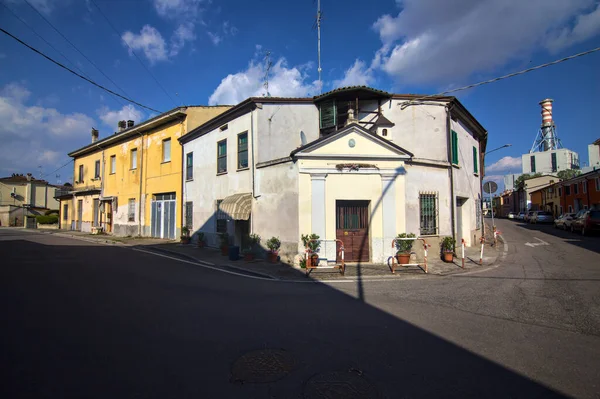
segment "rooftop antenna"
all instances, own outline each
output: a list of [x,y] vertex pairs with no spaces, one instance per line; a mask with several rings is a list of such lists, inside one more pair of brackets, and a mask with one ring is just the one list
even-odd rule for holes
[[270,97],[271,96],[269,90],[269,76],[270,70],[272,66],[272,61],[271,63],[270,56],[271,52],[267,50],[265,57],[265,68],[264,85],[266,92],[265,97]]
[[318,38],[318,72],[319,88],[319,92],[322,93],[322,81],[321,76],[322,72],[321,63],[321,22],[322,18],[321,5],[321,0],[316,0],[318,1],[317,10],[316,23]]
[[61,178],[60,180],[61,175],[59,174],[57,174],[55,175],[57,184],[59,184],[60,186],[61,182]]
[[40,179],[42,179],[43,178],[42,167],[41,165],[38,165]]

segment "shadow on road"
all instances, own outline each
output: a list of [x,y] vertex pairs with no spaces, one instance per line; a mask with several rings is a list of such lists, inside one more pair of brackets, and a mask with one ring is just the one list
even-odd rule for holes
[[[415,398],[464,397],[491,398],[558,398],[562,395],[528,378],[323,284],[284,283],[229,275],[216,271],[119,247],[84,245],[62,246],[44,245],[27,240],[0,240],[0,251],[3,255],[0,283],[2,329],[0,329],[3,383],[0,392],[4,398],[34,397],[139,398],[261,398],[342,397],[347,398],[396,397]],[[235,360],[249,351],[283,349],[286,361],[272,357],[253,363],[246,358],[241,363]],[[281,377],[277,381],[255,384],[232,376],[240,367],[248,372]]]
[[551,224],[531,224],[520,222],[516,222],[517,226],[533,232],[538,231],[564,239],[565,242],[600,254],[600,236],[597,234],[593,236],[583,236],[579,233],[573,233],[556,228]]

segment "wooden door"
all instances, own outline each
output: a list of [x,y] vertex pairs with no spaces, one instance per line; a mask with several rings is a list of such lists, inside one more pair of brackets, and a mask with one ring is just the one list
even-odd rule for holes
[[356,201],[338,200],[336,203],[336,238],[344,242],[345,256],[345,262],[369,262],[370,258],[369,246],[370,242],[369,237],[369,201]]

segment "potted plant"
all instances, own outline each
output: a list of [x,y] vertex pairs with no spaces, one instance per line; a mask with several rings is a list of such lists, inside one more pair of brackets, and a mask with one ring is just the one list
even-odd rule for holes
[[277,263],[278,257],[278,252],[281,245],[281,242],[278,237],[271,237],[266,243],[268,250],[269,248],[268,258],[269,262],[273,263]]
[[254,250],[250,247],[249,247],[241,251],[244,257],[244,260],[248,262],[251,261],[253,261],[255,259],[255,255]]
[[204,237],[204,233],[202,232],[198,232],[197,235],[198,240],[197,243],[197,247],[199,248],[203,248],[205,245]]
[[319,251],[320,247],[320,240],[319,242],[320,236],[314,233],[309,235],[301,235],[301,239],[304,245],[304,247],[308,249],[309,257],[308,255],[309,264],[306,265],[309,267],[314,267],[318,265],[318,256],[317,252]]
[[450,236],[447,236],[442,239],[441,244],[441,248],[443,256],[443,260],[446,262],[453,262],[453,256],[455,244],[456,242],[454,238]]
[[229,237],[228,233],[224,232],[226,233],[219,233],[220,245],[221,253],[224,257],[228,255],[229,243]]
[[182,233],[180,239],[181,237],[181,243],[184,244],[189,244],[190,240],[190,230],[188,226],[183,226],[181,230]]
[[396,257],[399,264],[408,264],[410,261],[410,257],[412,248],[414,241],[412,240],[401,240],[407,238],[416,238],[416,235],[412,233],[402,233],[398,234],[396,242],[396,248],[397,250]]

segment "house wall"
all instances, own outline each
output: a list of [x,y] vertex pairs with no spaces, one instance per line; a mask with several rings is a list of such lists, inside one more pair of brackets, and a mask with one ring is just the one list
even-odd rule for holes
[[[600,179],[600,170],[591,176],[587,176],[579,179],[574,179],[561,183],[562,189],[562,194],[561,203],[563,206],[564,212],[569,212],[569,205],[574,213],[583,209],[588,209],[592,208],[596,209],[600,209],[600,180],[597,184],[595,179]],[[565,186],[570,186],[570,194],[566,195]],[[578,185],[578,194],[574,194],[574,186]],[[583,189],[584,184],[587,188],[587,190],[584,194]]]
[[600,145],[596,144],[589,144],[588,147],[588,153],[589,167],[593,169],[595,167],[596,169],[600,169]]
[[[543,152],[538,152],[522,155],[522,173],[554,173],[563,170],[573,169],[574,164],[575,165],[579,166],[579,157],[576,152],[566,149],[560,149],[556,150],[552,150]],[[557,169],[552,171],[552,160],[551,162],[552,153],[556,153],[557,159]],[[535,157],[535,171],[532,171],[531,166],[531,157]]]
[[[102,186],[102,151],[99,149],[92,153],[81,156],[74,159],[74,180],[73,191],[92,190],[100,190]],[[78,214],[76,210],[79,199],[83,200],[81,226],[81,230],[85,232],[91,232],[93,221],[93,200],[98,198],[99,194],[86,194],[76,196],[73,201],[73,206],[74,211],[72,214],[71,225],[74,230]],[[100,159],[101,165],[100,178],[95,178],[95,162]],[[83,165],[83,178],[79,181],[79,165]]]

